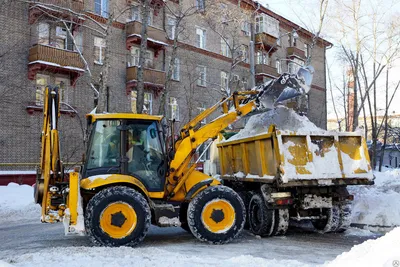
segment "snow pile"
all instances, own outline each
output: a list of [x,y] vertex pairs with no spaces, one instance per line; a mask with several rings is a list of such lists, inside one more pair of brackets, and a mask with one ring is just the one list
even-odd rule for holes
[[34,203],[33,191],[33,187],[28,185],[19,185],[15,183],[10,183],[6,186],[0,186],[0,222],[8,221],[7,222],[13,221],[24,220],[40,220],[41,209],[39,205]]
[[95,266],[120,266],[163,267],[210,266],[235,267],[240,266],[247,267],[259,266],[272,267],[295,266],[293,267],[310,266],[302,262],[294,260],[286,260],[268,259],[246,255],[227,257],[222,252],[217,255],[198,255],[198,252],[193,252],[186,254],[173,252],[166,250],[153,247],[149,247],[145,248],[141,247],[132,248],[126,247],[115,248],[107,247],[68,247],[63,249],[57,248],[47,249],[37,253],[30,253],[22,255],[14,254],[15,256],[3,260],[6,262],[12,262],[13,266],[47,266],[51,267],[56,266],[60,267]]
[[310,121],[307,117],[296,114],[295,111],[284,106],[279,106],[273,110],[264,113],[258,114],[251,116],[249,120],[243,129],[237,134],[228,139],[227,141],[231,141],[241,139],[252,136],[263,134],[268,132],[268,128],[271,124],[275,124],[279,130],[283,130],[301,132],[308,131],[306,132],[321,133],[327,132],[326,131],[318,127]]
[[369,186],[349,186],[348,188],[350,193],[354,195],[353,208],[353,214],[352,223],[357,224],[364,224],[372,227],[370,229],[383,230],[385,229],[379,229],[379,226],[393,227],[400,226],[400,169],[392,169],[381,172],[374,172],[375,178],[375,185]]
[[355,246],[348,252],[346,252],[340,255],[333,261],[326,265],[329,267],[341,266],[400,266],[396,263],[400,263],[400,227],[393,230],[382,237],[376,240],[369,240],[359,245]]

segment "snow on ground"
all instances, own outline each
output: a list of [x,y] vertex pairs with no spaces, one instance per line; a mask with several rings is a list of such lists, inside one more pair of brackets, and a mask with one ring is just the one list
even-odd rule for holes
[[346,252],[340,255],[333,261],[326,266],[331,267],[339,266],[337,267],[350,266],[379,266],[396,267],[400,266],[400,227],[398,227],[393,230],[382,237],[378,239],[374,240],[369,240],[359,245],[355,246],[348,252]]
[[218,255],[208,255],[205,253],[195,253],[188,255],[167,250],[151,247],[145,248],[139,247],[135,248],[125,247],[116,248],[96,247],[68,247],[61,250],[58,248],[53,248],[37,253],[30,253],[15,257],[11,262],[13,266],[19,266],[23,267],[34,266],[50,267],[55,266],[61,267],[96,266],[112,266],[116,267],[121,266],[162,267],[175,266],[173,267],[200,266],[220,266],[226,267],[230,266],[234,267],[239,266],[248,267],[261,266],[267,267],[294,266],[312,266],[299,261],[289,260],[266,259],[249,255],[240,255],[233,257],[226,257],[222,254]]
[[282,130],[295,131],[297,132],[302,131],[315,132],[313,133],[322,132],[326,132],[326,131],[318,127],[310,121],[307,117],[298,115],[295,111],[284,106],[279,106],[274,109],[264,113],[258,114],[251,116],[243,129],[237,134],[225,141],[231,141],[241,139],[252,136],[263,134],[268,132],[268,126],[272,124],[276,125],[278,129]]
[[370,229],[377,230],[385,230],[375,226],[384,226],[391,227],[400,226],[400,169],[387,169],[382,172],[374,172],[375,178],[375,185],[369,186],[349,186],[348,188],[350,193],[354,195],[353,208],[353,214],[352,223],[370,225]]
[[33,220],[40,220],[41,209],[39,205],[34,203],[33,192],[33,187],[28,185],[19,185],[15,183],[10,183],[6,186],[0,186],[0,223],[3,222]]

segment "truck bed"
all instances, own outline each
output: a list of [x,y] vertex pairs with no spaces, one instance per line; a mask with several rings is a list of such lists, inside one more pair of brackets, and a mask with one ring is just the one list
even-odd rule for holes
[[272,126],[268,133],[238,140],[221,142],[217,145],[220,163],[220,174],[222,179],[269,183],[276,182],[282,187],[291,186],[303,186],[318,185],[322,186],[335,185],[372,184],[374,179],[365,140],[360,133],[342,133],[330,132],[318,133],[281,131]]

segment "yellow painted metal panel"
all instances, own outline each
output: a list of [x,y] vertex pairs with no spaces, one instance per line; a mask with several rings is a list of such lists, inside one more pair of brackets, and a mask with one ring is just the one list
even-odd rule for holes
[[108,113],[104,114],[87,114],[86,117],[91,119],[92,122],[95,122],[96,120],[107,119],[131,119],[148,120],[159,121],[164,117],[162,116],[156,116],[144,114],[124,113]]

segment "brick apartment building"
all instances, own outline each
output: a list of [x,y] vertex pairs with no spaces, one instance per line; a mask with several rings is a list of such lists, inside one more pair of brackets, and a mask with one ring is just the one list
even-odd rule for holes
[[[85,122],[84,115],[94,108],[94,91],[90,85],[91,80],[86,69],[86,65],[77,51],[81,51],[93,77],[100,77],[106,52],[108,51],[110,67],[107,83],[108,96],[107,110],[111,112],[135,112],[136,104],[137,69],[141,36],[141,6],[133,0],[42,0],[34,1],[2,0],[0,6],[0,179],[5,178],[18,182],[24,177],[34,177],[35,167],[39,161],[42,114],[43,89],[48,84],[60,86],[62,100],[60,125],[63,160],[71,165],[81,160]],[[173,117],[183,124],[202,110],[212,105],[223,96],[222,88],[228,83],[233,90],[242,90],[251,88],[250,59],[250,45],[254,43],[255,61],[255,83],[259,84],[277,76],[283,72],[295,72],[309,55],[313,35],[292,22],[250,0],[230,0],[220,1],[219,8],[247,12],[249,21],[245,21],[236,34],[241,44],[241,62],[230,72],[232,60],[226,44],[218,33],[212,29],[206,19],[209,6],[207,0],[153,0],[148,31],[148,48],[144,73],[146,113],[158,114],[160,97],[164,89],[173,39],[178,30],[174,27],[177,18],[171,15],[173,10],[193,8],[198,11],[185,19],[183,33],[179,38],[179,47],[172,77],[168,116]],[[313,85],[307,99],[306,108],[307,116],[319,127],[326,128],[326,96],[325,51],[332,44],[320,38],[312,52],[311,64],[315,69]],[[110,24],[106,48],[104,37],[95,29]],[[107,18],[120,11],[116,20],[111,25]],[[70,37],[64,25],[71,26],[74,39]],[[252,16],[254,20],[254,27],[249,26]],[[293,107],[298,108],[295,103],[288,103]]]

